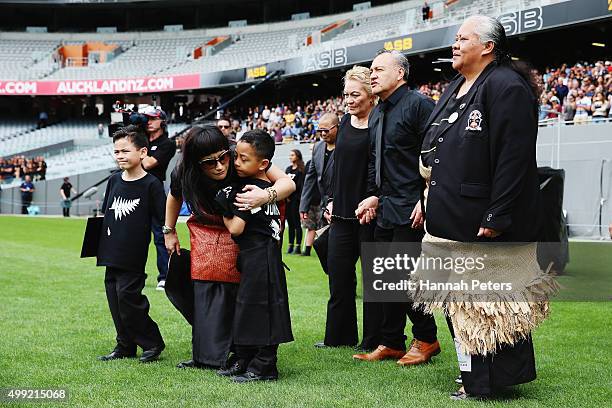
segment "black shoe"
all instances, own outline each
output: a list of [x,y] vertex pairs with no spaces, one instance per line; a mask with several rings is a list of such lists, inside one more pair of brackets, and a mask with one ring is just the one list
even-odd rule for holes
[[181,362],[175,367],[182,369],[188,368],[203,369],[215,369],[219,367],[210,366],[206,364],[200,363],[193,360],[189,360],[187,361]]
[[125,353],[118,350],[113,350],[110,354],[102,356],[99,356],[97,359],[100,361],[108,361],[127,358],[132,358],[136,357],[136,353]]
[[293,253],[293,254],[298,255],[302,254],[301,253],[301,248],[298,244],[298,247],[297,245]]
[[240,375],[232,376],[231,378],[233,382],[239,383],[243,383],[259,381],[274,381],[278,379],[278,375],[268,376],[264,376],[255,374],[248,371]]
[[287,252],[287,254],[292,254],[294,252],[294,248],[293,245],[289,245]]
[[162,346],[155,347],[148,350],[143,351],[143,352],[139,360],[140,362],[144,363],[148,363],[157,360],[159,356],[165,348],[164,344],[160,345]]
[[460,373],[457,378],[455,378],[454,382],[461,385],[463,384],[462,377]]
[[232,367],[219,369],[217,372],[218,375],[223,376],[229,377],[238,376],[244,374],[246,371],[246,367],[245,367],[238,362],[236,362],[231,366]]
[[490,397],[489,395],[475,395],[466,393],[462,391],[458,391],[450,394],[451,401],[452,400],[459,401],[463,400],[476,401],[485,401],[491,398]]

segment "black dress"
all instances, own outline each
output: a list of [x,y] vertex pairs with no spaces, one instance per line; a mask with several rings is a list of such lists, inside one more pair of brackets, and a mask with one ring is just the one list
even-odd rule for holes
[[[193,279],[193,291],[189,293],[175,293],[174,296],[188,297],[193,298],[192,353],[192,359],[197,363],[213,367],[220,367],[225,366],[232,347],[232,330],[238,284],[229,282]],[[228,185],[231,181],[236,179],[232,157],[227,179],[220,183],[213,183],[206,189],[201,191],[208,196],[206,202],[212,210],[204,212],[210,215],[221,215],[222,209],[215,204],[213,191]],[[172,195],[177,198],[182,198],[182,184],[178,173],[175,168],[171,175],[171,185],[170,190]],[[198,219],[205,225],[210,224],[205,219]],[[195,203],[187,203],[191,208]],[[167,286],[166,292],[173,289]],[[220,227],[225,228],[221,223]]]
[[292,166],[288,166],[284,172],[296,183],[296,190],[287,198],[286,215],[288,226],[288,231],[289,245],[293,245],[295,243],[299,248],[302,240],[302,229],[299,212],[300,200],[305,176],[304,172],[297,168],[292,168]]

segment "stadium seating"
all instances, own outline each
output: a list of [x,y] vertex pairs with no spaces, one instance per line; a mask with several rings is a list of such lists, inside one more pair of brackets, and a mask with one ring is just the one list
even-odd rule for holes
[[[280,60],[318,51],[321,47],[344,46],[401,35],[409,30],[414,32],[452,23],[476,13],[497,14],[517,6],[512,2],[503,2],[499,0],[464,0],[449,7],[426,23],[421,20],[421,1],[411,0],[374,8],[318,18],[301,22],[283,22],[243,28],[206,29],[185,31],[179,34],[162,32],[148,33],[134,33],[131,40],[129,33],[122,33],[119,37],[107,34],[69,34],[65,39],[59,34],[37,34],[37,38],[24,32],[23,39],[0,39],[0,79],[43,79],[55,80],[78,79],[109,79],[171,74],[189,74],[247,67],[267,62]],[[59,63],[53,60],[52,53],[62,44],[73,44],[87,41],[98,41],[120,45],[122,52],[109,62],[82,67],[59,67]],[[331,39],[330,43],[306,46],[304,41],[313,31],[320,30],[340,18],[349,20],[350,28]],[[229,35],[233,42],[215,55],[194,59],[194,49],[219,35]]]
[[24,120],[2,120],[2,123],[0,127],[0,143],[3,143],[8,140],[30,131],[36,128],[36,124],[34,121]]
[[36,149],[71,140],[80,139],[95,139],[99,137],[97,131],[97,123],[89,121],[73,121],[61,123],[24,133],[8,138],[0,143],[0,156],[5,156],[12,155],[29,150]]
[[211,72],[248,66],[260,64],[294,56],[299,49],[304,47],[305,38],[316,30],[322,29],[324,25],[315,26],[291,30],[235,35],[233,39],[233,44],[214,55],[193,60],[166,71],[167,74],[184,74],[198,72]]
[[0,42],[0,78],[4,79],[21,80],[26,80],[39,79],[54,69],[47,64],[42,62],[47,60],[59,45],[59,41],[49,40],[24,39],[20,40],[2,39]]

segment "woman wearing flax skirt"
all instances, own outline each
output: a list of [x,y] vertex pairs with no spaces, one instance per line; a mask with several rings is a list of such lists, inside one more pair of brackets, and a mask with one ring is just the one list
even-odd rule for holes
[[[556,290],[556,283],[539,269],[535,255],[535,242],[538,236],[538,183],[536,159],[537,115],[537,86],[527,66],[517,64],[511,59],[503,26],[495,19],[483,16],[474,16],[467,19],[459,29],[452,47],[452,66],[459,74],[447,88],[429,119],[430,125],[423,143],[421,158],[421,173],[428,183],[422,202],[426,211],[426,235],[423,241],[423,254],[427,257],[484,257],[483,269],[437,276],[439,280],[451,285],[437,290],[420,290],[414,293],[415,307],[422,305],[429,311],[440,309],[445,312],[456,344],[463,386],[450,397],[454,399],[491,396],[502,387],[533,381],[536,377],[535,361],[531,332],[549,313],[546,296]],[[512,289],[497,287],[466,291],[452,285],[475,280],[486,281],[491,279],[513,284]],[[420,268],[412,275],[415,280],[431,280],[439,272]]]

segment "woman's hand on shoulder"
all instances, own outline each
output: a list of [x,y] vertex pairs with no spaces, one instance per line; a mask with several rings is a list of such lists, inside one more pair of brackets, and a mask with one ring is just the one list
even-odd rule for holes
[[251,209],[260,207],[268,203],[269,199],[268,193],[264,190],[254,185],[247,185],[243,188],[242,192],[237,194],[236,197],[235,204],[238,209],[242,211],[247,211]]

